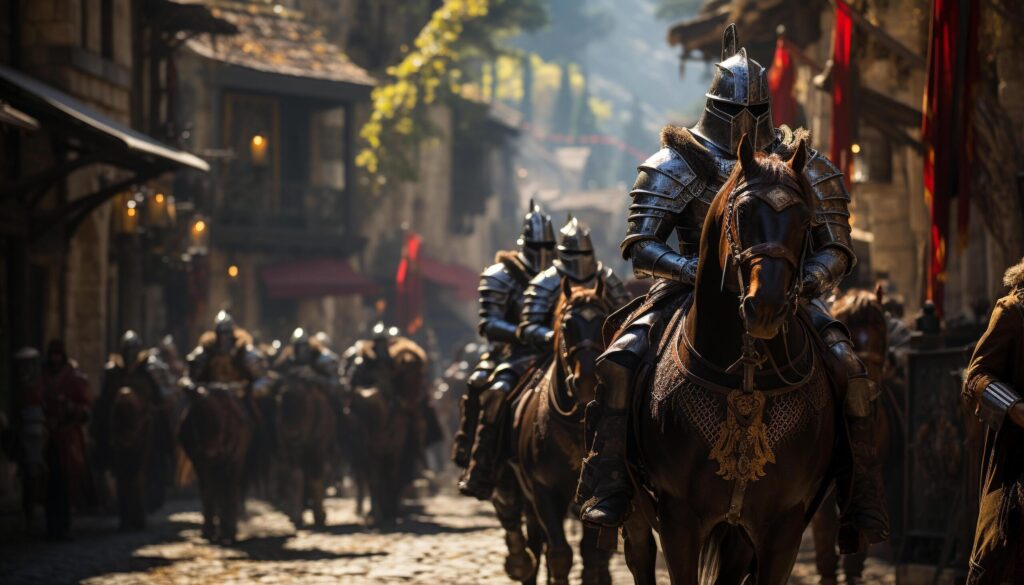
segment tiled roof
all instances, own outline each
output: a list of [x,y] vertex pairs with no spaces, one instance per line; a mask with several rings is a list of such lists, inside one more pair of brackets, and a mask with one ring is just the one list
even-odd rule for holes
[[367,86],[375,85],[376,81],[369,73],[351,61],[338,46],[325,39],[322,31],[305,22],[302,13],[286,9],[279,5],[251,2],[226,2],[218,0],[204,2],[215,16],[234,25],[240,32],[234,35],[201,35],[189,40],[187,47],[201,56],[234,65],[284,75],[327,80]]

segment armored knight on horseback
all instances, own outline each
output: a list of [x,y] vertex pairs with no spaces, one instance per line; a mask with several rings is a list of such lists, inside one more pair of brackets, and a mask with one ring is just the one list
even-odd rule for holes
[[[524,374],[537,360],[538,352],[518,339],[516,333],[527,287],[536,275],[549,268],[554,257],[555,237],[550,217],[531,200],[517,243],[518,250],[497,252],[494,263],[481,272],[479,290],[479,317],[478,332],[492,347],[483,356],[467,379],[467,392],[462,401],[462,416],[453,449],[453,461],[462,468],[469,468],[480,421],[481,395],[490,387],[502,397],[512,391]],[[492,487],[486,483],[480,490],[474,489],[467,474],[464,491],[468,490],[485,498]],[[491,405],[493,411],[485,413],[486,417],[497,421],[497,405]],[[489,440],[485,433],[484,442]]]
[[257,394],[269,390],[271,382],[267,374],[264,356],[252,345],[252,340],[248,333],[237,327],[231,315],[222,310],[215,316],[214,331],[202,334],[199,345],[187,356],[188,375],[183,381],[184,385],[212,383],[228,386],[247,386],[248,393]]
[[[605,266],[596,259],[589,228],[575,218],[571,218],[561,230],[556,258],[550,266],[534,276],[525,289],[519,322],[515,331],[515,337],[524,355],[530,356],[529,364],[533,363],[536,356],[551,355],[554,335],[552,324],[555,308],[563,289],[563,281],[581,286],[593,286],[599,281],[603,282],[604,297],[612,307],[623,306],[629,299],[628,292],[610,267]],[[480,420],[465,480],[459,483],[463,494],[487,500],[493,491],[496,471],[500,450],[498,444],[500,425],[508,406],[508,396],[518,383],[525,370],[517,373],[514,379],[510,376],[501,377],[510,361],[505,361],[495,372],[495,381],[479,396],[484,415]]]
[[339,372],[339,361],[337,355],[332,352],[315,336],[311,337],[304,328],[298,327],[293,331],[288,348],[279,359],[276,369],[283,374],[293,373],[299,375],[313,376],[314,381],[330,392],[334,392],[340,385]]
[[[626,466],[627,414],[641,366],[651,360],[663,327],[679,299],[692,292],[698,265],[698,245],[709,206],[736,164],[736,151],[744,134],[756,150],[770,154],[790,151],[807,132],[773,127],[766,71],[739,46],[734,24],[724,32],[722,61],[717,64],[703,113],[692,129],[668,127],[662,132],[662,149],[642,164],[632,192],[626,236],[620,247],[623,257],[631,261],[637,277],[657,279],[646,296],[620,312],[616,335],[597,365],[603,383],[597,399],[602,412],[591,452],[584,463],[577,499],[582,506],[582,519],[588,524],[612,527],[622,525],[630,505],[631,489]],[[810,230],[810,248],[804,257],[801,304],[848,378],[844,409],[852,457],[852,480],[842,521],[848,530],[856,530],[871,543],[886,539],[889,529],[883,488],[873,445],[873,413],[877,391],[854,351],[845,327],[833,319],[821,297],[837,286],[857,262],[851,244],[848,206],[851,199],[838,168],[822,154],[808,148],[804,173],[818,200]],[[679,239],[678,251],[667,242],[674,231]]]

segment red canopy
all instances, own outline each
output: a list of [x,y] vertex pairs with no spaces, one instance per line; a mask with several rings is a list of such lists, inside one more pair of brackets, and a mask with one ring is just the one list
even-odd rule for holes
[[456,296],[462,299],[475,299],[480,277],[479,273],[461,264],[444,262],[423,252],[420,257],[420,265],[422,278],[436,285],[452,289]]
[[274,264],[263,267],[261,274],[269,298],[309,298],[314,297],[376,294],[378,290],[376,285],[369,279],[353,270],[346,262],[333,259],[316,259],[304,261]]

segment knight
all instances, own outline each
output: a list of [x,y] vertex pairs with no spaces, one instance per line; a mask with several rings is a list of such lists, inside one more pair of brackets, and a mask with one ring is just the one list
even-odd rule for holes
[[339,361],[336,355],[323,344],[318,336],[310,336],[304,328],[298,326],[292,333],[287,351],[283,352],[276,369],[284,374],[306,375],[312,377],[314,381],[330,392],[340,386],[339,371]]
[[264,356],[253,346],[251,336],[244,330],[236,326],[234,319],[226,311],[220,310],[216,316],[213,331],[208,331],[200,337],[199,345],[187,356],[188,375],[182,380],[182,385],[189,386],[196,384],[217,384],[243,387],[251,394],[259,394],[270,390],[271,381],[267,374]]
[[[736,153],[741,139],[745,134],[757,150],[788,157],[808,132],[773,126],[766,71],[740,47],[734,23],[724,33],[721,60],[716,66],[703,112],[693,128],[666,127],[662,132],[662,148],[639,166],[631,197],[626,234],[619,250],[632,264],[636,277],[656,279],[646,296],[630,306],[606,352],[599,358],[598,369],[602,382],[597,401],[601,414],[593,444],[584,464],[577,496],[583,522],[611,528],[623,524],[632,494],[625,465],[627,414],[641,364],[652,359],[647,353],[658,344],[661,329],[681,299],[691,292],[697,274],[699,237],[711,203],[736,164]],[[839,543],[846,550],[887,539],[889,528],[883,485],[874,445],[873,416],[877,391],[864,365],[856,356],[844,326],[832,318],[822,297],[834,289],[851,270],[857,260],[851,244],[850,197],[839,169],[822,154],[808,147],[805,174],[818,200],[810,229],[811,248],[804,262],[800,303],[849,380],[844,411],[851,451],[851,480],[839,486],[846,503],[842,511],[841,534],[853,534]],[[679,241],[678,250],[667,243],[674,231]]]
[[[575,285],[594,287],[599,279],[604,282],[605,298],[612,307],[623,306],[630,298],[622,282],[611,269],[596,259],[589,228],[574,217],[570,217],[566,225],[561,229],[556,258],[550,267],[535,275],[525,290],[523,304],[515,334],[517,342],[533,355],[546,356],[553,352],[553,336],[552,322],[556,305],[563,289],[563,281],[567,280]],[[513,384],[503,385],[492,384],[480,395],[481,413],[477,434],[465,480],[459,485],[463,493],[481,499],[488,499],[493,491],[500,449],[498,443],[500,422],[504,420],[509,403],[508,396],[518,381],[518,376]],[[506,366],[506,361],[498,369],[497,375]]]
[[[482,356],[467,379],[467,391],[461,401],[461,417],[453,448],[453,461],[462,468],[469,468],[479,422],[481,394],[490,387],[503,396],[513,389],[528,369],[536,362],[538,354],[534,349],[520,342],[516,334],[526,289],[533,277],[551,266],[555,250],[555,234],[550,217],[542,211],[541,207],[531,200],[517,242],[517,249],[497,252],[494,263],[481,272],[478,290],[479,317],[478,332],[491,347]],[[473,496],[487,497],[494,488],[486,480],[482,486],[476,481],[470,482],[471,477],[484,477],[467,472],[461,483],[463,492]],[[491,439],[485,433],[485,445]]]

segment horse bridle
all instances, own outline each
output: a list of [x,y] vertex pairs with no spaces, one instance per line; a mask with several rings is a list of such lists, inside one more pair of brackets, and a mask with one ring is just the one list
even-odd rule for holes
[[[772,258],[784,260],[793,271],[793,285],[787,293],[786,301],[794,314],[798,307],[801,284],[803,280],[808,241],[806,236],[799,260],[792,250],[777,242],[762,242],[741,250],[738,240],[739,227],[736,215],[736,203],[743,196],[760,197],[756,195],[748,195],[754,188],[763,185],[758,182],[748,182],[744,180],[735,186],[727,199],[725,223],[726,238],[731,259],[735,267],[741,320],[743,303],[747,296],[748,287],[743,275],[744,266],[758,258]],[[756,339],[744,330],[741,357],[726,370],[732,372],[743,367],[743,391],[753,393],[755,372],[765,361],[769,361],[781,381],[787,382],[775,361],[769,359],[771,355],[767,348],[763,356],[755,347]],[[801,201],[799,184],[790,177],[786,177],[781,184],[772,184],[773,189],[781,189],[787,192],[787,199]],[[789,206],[788,202],[768,202],[777,212]],[[727,270],[723,266],[721,288],[724,292]],[[787,324],[783,323],[784,342]],[[789,350],[787,345],[786,350],[788,359]],[[811,371],[804,378],[809,379]]]
[[[558,324],[558,348],[559,360],[568,364],[578,352],[585,350],[592,350],[599,354],[605,349],[601,343],[592,339],[584,339],[572,347],[568,347],[562,329],[566,316],[571,315],[574,308],[568,304]],[[566,380],[569,392],[574,396],[576,395],[575,385],[573,376],[570,374]],[[604,302],[596,299],[586,304],[600,305],[603,311],[607,314],[608,308]]]
[[[794,272],[793,284],[787,295],[787,302],[795,312],[798,304],[800,288],[804,274],[804,267],[807,251],[807,237],[799,258],[790,249],[778,242],[762,242],[741,250],[738,240],[739,227],[736,215],[736,203],[742,196],[757,197],[747,194],[761,183],[743,181],[734,188],[727,199],[725,232],[731,259],[735,266],[740,306],[747,295],[748,286],[743,277],[743,268],[755,259],[764,258],[780,259],[786,262]],[[789,197],[799,200],[799,186],[794,179],[789,178],[772,188],[787,190]],[[723,291],[726,272],[723,268]]]

